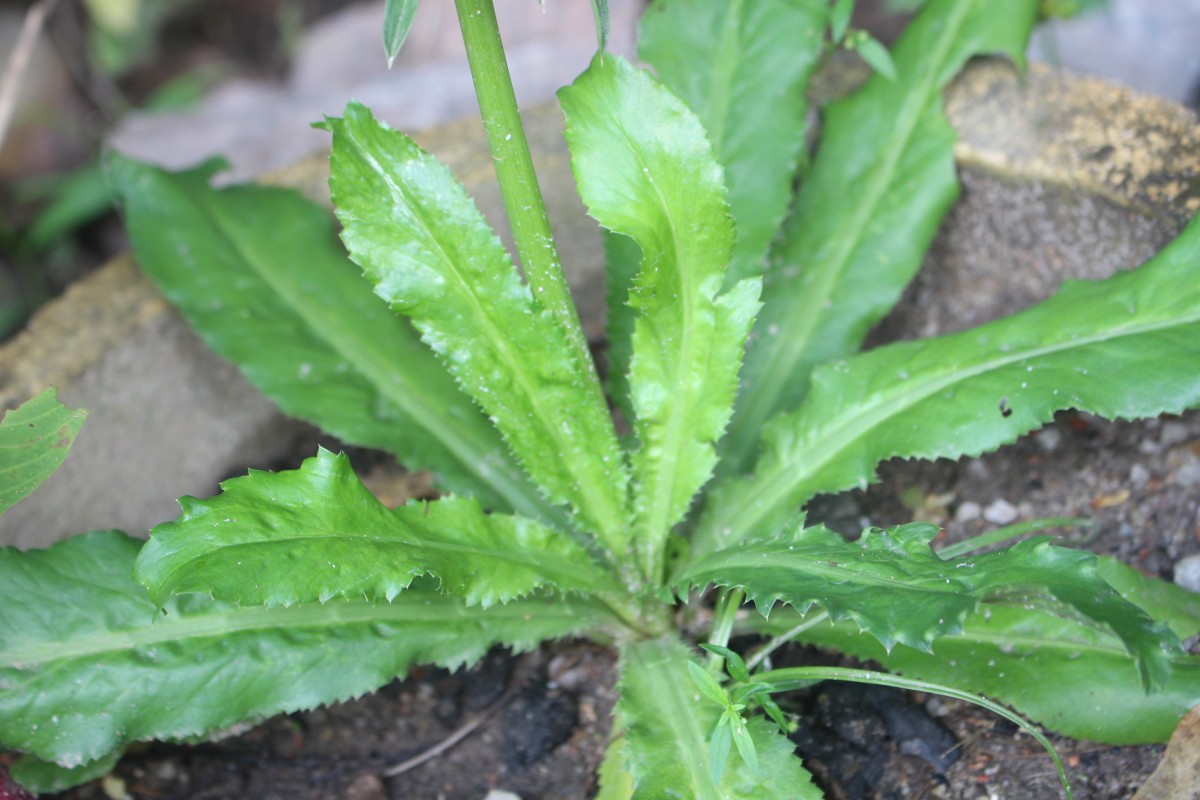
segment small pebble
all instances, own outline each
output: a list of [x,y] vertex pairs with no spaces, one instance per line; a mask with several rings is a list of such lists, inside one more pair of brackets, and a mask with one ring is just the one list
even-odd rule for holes
[[955,522],[964,523],[976,520],[980,518],[982,514],[982,509],[980,505],[973,501],[966,501],[958,506],[955,515]]
[[1200,486],[1200,461],[1190,461],[1179,468],[1174,475],[1175,483],[1180,486],[1189,488]]
[[1162,452],[1163,447],[1151,439],[1144,439],[1138,443],[1138,451],[1145,455],[1155,455]]
[[1054,427],[1047,427],[1038,433],[1035,440],[1040,449],[1046,452],[1054,451],[1059,445],[1062,439],[1062,434],[1060,430]]
[[1185,557],[1177,562],[1174,569],[1174,581],[1176,585],[1193,592],[1200,592],[1200,554],[1196,554]]
[[1014,505],[1003,499],[998,499],[989,504],[983,511],[983,517],[987,522],[998,525],[1006,525],[1011,523],[1016,520],[1018,516],[1018,511]]
[[1171,421],[1164,424],[1160,436],[1160,441],[1163,446],[1168,447],[1185,442],[1190,438],[1190,431],[1187,425],[1181,422],[1175,421]]
[[1136,488],[1144,488],[1151,476],[1149,471],[1143,464],[1135,464],[1130,468],[1129,477],[1130,483]]
[[973,477],[982,480],[990,479],[991,472],[988,466],[980,459],[973,459],[967,462],[966,471]]

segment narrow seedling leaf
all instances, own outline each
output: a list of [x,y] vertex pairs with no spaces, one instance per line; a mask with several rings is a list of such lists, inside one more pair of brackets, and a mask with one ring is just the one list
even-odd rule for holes
[[744,661],[739,654],[727,647],[706,643],[699,646],[706,651],[720,656],[725,660],[726,668],[733,680],[743,683],[750,683],[751,677]]
[[896,81],[898,77],[897,69],[889,51],[877,40],[865,32],[858,32],[853,40],[852,47],[875,72],[890,81]]
[[142,542],[112,530],[78,536],[45,550],[0,549],[0,586],[5,586],[6,598],[0,609],[0,748],[16,749],[67,768],[85,765],[135,740],[192,738],[242,722],[359,696],[405,674],[412,664],[427,663],[453,668],[479,660],[494,643],[525,650],[545,640],[601,625],[613,617],[599,605],[577,598],[534,597],[483,610],[439,592],[432,581],[420,578],[390,604],[356,599],[281,608],[237,607],[196,595],[167,600],[161,610],[129,576]]
[[383,33],[383,41],[389,69],[392,65],[410,31],[420,0],[387,0],[385,7],[385,15]]
[[503,441],[407,323],[388,311],[338,244],[328,212],[294,192],[251,185],[214,189],[208,183],[222,165],[217,161],[188,172],[171,173],[113,154],[107,159],[107,171],[119,201],[138,263],[214,351],[238,365],[247,379],[288,414],[309,421],[347,443],[389,451],[410,469],[431,469],[441,487],[473,495],[490,508],[519,511],[535,518],[556,516],[505,449]]
[[723,708],[729,704],[729,697],[711,672],[694,662],[689,660],[688,665],[688,672],[693,682],[700,690],[702,694],[715,704]]
[[759,282],[747,279],[720,295],[734,238],[719,167],[696,115],[650,76],[616,55],[594,61],[587,71],[558,95],[567,119],[566,136],[580,193],[590,213],[606,228],[635,240],[642,252],[642,265],[628,298],[636,313],[630,374],[634,428],[641,445],[632,458],[636,478],[637,547],[646,576],[657,581],[661,573],[662,550],[672,526],[683,517],[693,496],[708,479],[716,462],[715,445],[731,413],[742,347],[758,303]]
[[0,424],[0,514],[28,495],[58,469],[65,459],[88,413],[81,409],[72,410],[58,402],[55,388],[50,388],[16,408],[6,412]]
[[612,420],[590,373],[581,368],[568,335],[530,293],[496,235],[448,169],[404,135],[376,121],[367,107],[351,102],[343,119],[328,119],[324,126],[333,133],[331,189],[347,248],[375,288],[394,310],[409,317],[461,386],[489,414],[519,460],[552,502],[571,504],[584,527],[597,534],[612,551],[623,554],[628,534],[625,523],[626,475]]
[[726,712],[727,726],[731,732],[733,742],[747,769],[753,774],[759,772],[759,767],[756,746],[750,733],[747,721],[741,717],[739,713],[731,709]]
[[1097,573],[1094,554],[1052,546],[1046,537],[1029,539],[1008,550],[944,561],[928,547],[938,528],[916,522],[887,530],[869,529],[854,544],[823,528],[810,528],[797,535],[768,543],[750,543],[711,555],[683,569],[676,586],[702,588],[708,584],[742,587],[765,615],[780,600],[805,613],[815,603],[823,607],[834,620],[851,619],[890,650],[897,642],[928,653],[936,640],[962,630],[965,619],[985,601],[1027,603],[1040,597],[1053,599],[1064,614],[1086,618],[1099,627],[1110,627],[1134,656],[1143,685],[1148,689],[1166,686],[1170,673],[1170,658],[1182,652],[1174,634],[1116,593]]
[[731,728],[726,717],[722,715],[717,720],[709,735],[708,758],[712,783],[719,785],[723,776],[732,750],[733,738]]
[[484,607],[513,600],[541,587],[584,592],[616,589],[616,585],[590,558],[585,550],[563,534],[521,517],[487,513],[471,498],[449,497],[428,503],[416,502],[394,510],[382,505],[357,479],[346,457],[323,450],[297,470],[280,473],[258,472],[223,483],[223,493],[207,500],[182,498],[183,514],[178,520],[156,527],[136,563],[135,578],[150,590],[151,598],[160,604],[175,594],[195,592],[242,604],[291,605],[341,597],[390,602],[422,574],[434,575],[443,591]]
[[830,37],[834,43],[841,43],[849,28],[855,5],[855,0],[836,0],[833,6],[829,24]]

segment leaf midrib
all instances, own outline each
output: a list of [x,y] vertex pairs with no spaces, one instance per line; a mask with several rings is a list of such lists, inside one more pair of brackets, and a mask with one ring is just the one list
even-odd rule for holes
[[[1130,336],[1139,336],[1200,322],[1200,309],[1189,315],[1181,315],[1158,322],[1100,331],[1090,335],[1031,349],[997,356],[971,368],[957,369],[931,380],[922,389],[911,380],[893,384],[892,389],[901,388],[899,393],[881,392],[871,406],[846,409],[841,419],[822,425],[820,433],[804,441],[805,446],[776,462],[770,472],[754,475],[741,493],[742,502],[732,502],[725,506],[728,511],[717,522],[717,529],[727,526],[739,531],[735,540],[754,528],[759,520],[771,513],[811,476],[835,459],[845,448],[888,420],[900,415],[926,399],[955,385],[987,373],[997,371],[1020,362],[1057,354]],[[812,461],[805,462],[806,456],[815,455]]]
[[[97,635],[57,642],[5,649],[0,655],[0,668],[28,669],[51,660],[80,658],[130,650],[157,644],[168,644],[261,630],[277,631],[281,630],[388,622],[410,624],[434,624],[454,621],[481,622],[499,616],[518,621],[528,619],[529,603],[514,603],[492,606],[487,611],[458,605],[427,605],[423,598],[407,602],[371,605],[364,602],[335,600],[323,605],[312,604],[287,608],[254,606],[225,609],[217,613],[180,617],[180,621],[157,624],[131,631],[116,630]],[[560,599],[554,604],[538,604],[537,618],[583,619],[587,613],[595,614],[601,609],[582,603],[569,603]],[[154,609],[147,605],[146,616],[153,619]]]
[[[668,406],[668,422],[663,428],[664,454],[641,487],[642,496],[650,499],[649,509],[642,517],[640,544],[656,561],[644,564],[646,578],[656,583],[659,579],[660,542],[668,535],[670,507],[676,493],[679,446],[684,415],[680,410],[686,404],[672,403]],[[668,202],[637,146],[627,135],[621,121],[614,118],[613,129],[619,132],[632,156],[642,168],[642,172],[656,195],[669,227],[674,273],[677,277],[680,298],[692,300],[694,280],[690,270],[684,269],[680,246],[679,225],[674,213],[675,203]],[[694,407],[695,392],[689,390],[685,378],[687,365],[692,363],[696,346],[694,331],[694,309],[691,302],[682,302],[681,330],[677,332],[680,344],[674,363],[672,378],[678,392],[689,399],[684,410],[691,411]],[[642,268],[651,261],[649,254],[643,253]],[[656,488],[664,484],[668,487],[666,492]]]

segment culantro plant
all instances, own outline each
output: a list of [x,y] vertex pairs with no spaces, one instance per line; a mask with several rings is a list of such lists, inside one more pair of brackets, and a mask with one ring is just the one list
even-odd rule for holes
[[[952,131],[940,109],[940,90],[973,55],[1004,54],[1019,65],[1037,10],[1035,0],[929,0],[890,54],[847,24],[850,3],[795,0],[658,0],[640,29],[644,70],[603,51],[559,97],[579,195],[608,238],[610,380],[601,384],[565,283],[521,126],[490,0],[455,0],[522,273],[446,167],[355,102],[320,125],[332,135],[332,190],[344,251],[324,211],[290,192],[254,186],[210,189],[217,163],[175,175],[114,155],[107,164],[139,261],[207,341],[286,412],[435,475],[441,498],[388,509],[363,488],[344,456],[322,450],[296,470],[234,478],[212,499],[182,498],[182,514],[141,542],[114,531],[91,532],[38,552],[0,551],[0,744],[27,753],[14,774],[44,789],[104,773],[131,741],[198,738],[244,721],[362,694],[422,663],[459,667],[498,645],[524,650],[553,637],[591,636],[620,650],[619,701],[599,787],[602,798],[807,798],[821,796],[782,730],[791,724],[772,696],[822,679],[865,681],[964,696],[1013,717],[980,691],[1063,734],[1120,743],[1164,740],[1200,695],[1200,665],[1178,643],[1195,632],[1171,612],[1170,586],[1039,536],[993,552],[931,547],[937,529],[925,523],[865,531],[853,541],[803,520],[812,497],[869,484],[883,459],[974,456],[1012,441],[1068,408],[1128,420],[1200,405],[1200,223],[1146,264],[1099,282],[1072,282],[1038,306],[967,332],[859,351],[866,332],[898,299],[956,193]],[[810,160],[802,152],[806,86],[816,65],[835,42],[856,47],[878,72],[858,91],[825,107],[819,144]],[[906,676],[828,668],[770,669],[769,653],[788,640],[824,643],[876,659]],[[416,3],[391,2],[386,40],[394,55]],[[711,627],[696,642],[679,623],[710,607]],[[734,631],[765,637],[739,654],[728,647]],[[74,419],[49,397],[45,411]],[[620,433],[609,403],[629,425]]]

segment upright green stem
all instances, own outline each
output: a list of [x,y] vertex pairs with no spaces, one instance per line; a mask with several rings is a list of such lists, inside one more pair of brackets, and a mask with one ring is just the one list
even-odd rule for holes
[[555,244],[514,93],[492,0],[455,0],[456,7],[483,123],[515,244],[526,278],[538,303],[551,310],[580,352],[589,372],[594,370],[578,314],[572,301]]
[[[723,647],[727,646],[734,627],[736,615],[746,597],[744,590],[727,588],[720,591],[715,607],[713,624],[708,643]],[[715,654],[710,654],[709,665],[714,668],[719,667],[723,659]]]

